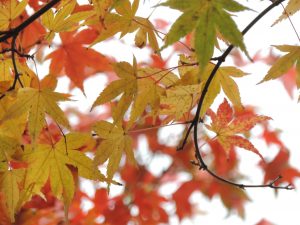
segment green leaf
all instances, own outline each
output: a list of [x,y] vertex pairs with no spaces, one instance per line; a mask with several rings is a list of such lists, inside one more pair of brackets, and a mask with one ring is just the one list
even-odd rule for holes
[[162,4],[162,5],[177,9],[183,12],[183,13],[174,23],[166,37],[165,44],[162,49],[172,44],[193,30],[195,30],[195,38],[194,43],[200,67],[202,71],[205,68],[213,54],[217,31],[219,31],[225,39],[235,46],[239,47],[247,54],[245,46],[243,42],[243,35],[238,29],[235,23],[228,12],[236,12],[248,9],[248,8],[232,0],[224,1],[226,0],[188,0],[184,1],[174,0],[170,0]]

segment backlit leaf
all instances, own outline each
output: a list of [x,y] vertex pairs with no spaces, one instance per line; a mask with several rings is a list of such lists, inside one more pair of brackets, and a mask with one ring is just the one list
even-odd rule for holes
[[275,46],[277,49],[283,52],[287,52],[287,54],[281,57],[277,60],[275,62],[268,72],[264,78],[260,83],[270,80],[275,79],[283,75],[288,72],[290,68],[294,66],[296,63],[296,82],[298,90],[300,87],[300,47],[298,46],[286,45],[283,45],[279,46]]
[[197,1],[193,0],[189,0],[184,3],[176,0],[170,0],[162,4],[163,5],[182,11],[183,13],[174,23],[166,37],[164,48],[174,43],[195,29],[195,43],[194,43],[201,70],[205,68],[213,54],[214,50],[214,44],[216,40],[216,29],[220,32],[226,40],[239,47],[246,53],[246,48],[243,42],[243,38],[235,23],[228,12],[236,12],[246,10],[247,8],[232,0],[225,1],[213,0],[209,1],[205,0],[201,0]]
[[28,0],[24,0],[20,2],[19,2],[16,0],[8,0],[10,1],[5,1],[1,2],[0,13],[0,31],[7,30],[7,29],[10,24],[10,22],[16,18],[24,11],[27,4]]
[[131,144],[132,141],[131,138],[122,127],[113,124],[105,121],[100,121],[93,126],[93,130],[97,133],[102,140],[96,151],[96,154],[93,162],[97,165],[102,164],[108,160],[107,172],[108,186],[108,190],[110,189],[110,185],[112,181],[114,175],[118,169],[123,152],[125,153],[128,161],[134,164],[135,162],[133,151]]
[[67,165],[71,165],[77,168],[80,176],[90,179],[102,181],[107,179],[95,168],[91,159],[87,157],[84,153],[77,150],[88,143],[91,137],[89,135],[77,133],[71,133],[66,135],[66,139],[62,138],[59,142],[54,145],[38,144],[33,148],[29,145],[25,145],[25,151],[23,157],[24,161],[28,163],[28,167],[23,192],[22,190],[19,206],[20,206],[30,199],[32,195],[39,194],[37,195],[42,195],[40,190],[45,184],[48,179],[50,179],[51,190],[56,197],[64,201],[65,207],[67,210],[72,200],[75,190],[74,178],[70,170]]
[[54,92],[49,89],[42,89],[42,90],[31,88],[21,88],[18,92],[17,99],[14,104],[9,107],[6,113],[2,119],[4,121],[22,116],[23,114],[28,113],[29,132],[33,142],[35,141],[44,125],[45,125],[45,113],[52,117],[57,123],[62,125],[68,128],[69,124],[62,110],[58,106],[56,102],[69,100],[64,94]]
[[8,170],[2,174],[0,174],[0,191],[5,194],[5,204],[8,210],[11,222],[15,222],[15,216],[17,204],[18,204],[20,191],[19,186],[24,177],[25,171],[24,169],[16,169],[12,170]]
[[255,115],[247,115],[235,117],[233,115],[233,111],[225,98],[221,105],[220,105],[216,115],[212,110],[208,110],[208,114],[212,121],[210,125],[205,125],[208,129],[216,133],[216,138],[220,144],[221,144],[225,151],[229,152],[232,146],[236,146],[253,152],[263,159],[262,155],[259,152],[250,141],[243,137],[235,134],[242,133],[248,131],[253,128],[256,124],[270,119],[270,117]]

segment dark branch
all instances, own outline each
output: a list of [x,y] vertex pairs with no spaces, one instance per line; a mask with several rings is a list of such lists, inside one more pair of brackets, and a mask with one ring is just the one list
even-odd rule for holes
[[26,20],[18,26],[12,29],[13,30],[6,31],[2,34],[4,35],[0,37],[0,42],[6,41],[7,39],[17,35],[28,26],[37,19],[49,10],[56,4],[61,0],[52,0],[43,7],[36,12]]
[[[198,165],[200,170],[204,170],[205,171],[215,178],[223,182],[243,189],[246,188],[256,188],[269,187],[275,189],[286,189],[288,190],[293,189],[290,184],[286,186],[275,186],[275,182],[282,178],[280,176],[268,184],[256,185],[247,185],[236,183],[219,176],[209,169],[202,157],[201,154],[197,139],[198,137],[198,123],[204,121],[200,118],[200,114],[204,100],[209,88],[212,81],[221,65],[225,60],[234,47],[234,45],[230,45],[222,55],[218,57],[212,58],[212,60],[217,60],[217,63],[211,73],[205,84],[201,95],[198,104],[196,114],[193,120],[193,122],[190,126],[184,138],[182,146],[179,146],[182,150],[193,127],[194,129],[193,136],[194,140],[195,150],[195,156],[198,162],[199,163],[193,163]],[[278,0],[275,1],[258,15],[258,16],[251,21],[242,32],[243,36],[262,18],[270,11],[274,8],[286,0]]]
[[22,23],[16,27],[10,30],[6,31],[1,31],[0,34],[0,43],[3,42],[7,42],[9,38],[12,38],[11,47],[10,49],[5,49],[0,53],[2,54],[7,52],[11,52],[12,56],[12,61],[15,75],[14,80],[12,86],[5,91],[5,92],[0,95],[0,100],[6,96],[6,92],[9,92],[15,89],[16,83],[19,82],[22,88],[24,86],[23,85],[20,79],[20,73],[19,73],[17,68],[15,54],[18,54],[20,57],[33,58],[33,56],[21,53],[16,48],[16,40],[20,32],[49,10],[61,0],[52,0],[43,7],[37,11],[35,13]]
[[12,52],[14,51],[19,57],[23,57],[27,59],[34,59],[34,56],[33,55],[25,54],[14,48],[13,49],[11,48],[7,48],[3,49],[0,53],[0,54],[4,54],[8,52]]

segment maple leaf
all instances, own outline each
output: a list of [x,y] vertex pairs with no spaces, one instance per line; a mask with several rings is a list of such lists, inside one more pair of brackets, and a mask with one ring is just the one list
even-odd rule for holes
[[83,82],[88,76],[93,75],[98,72],[111,71],[110,60],[98,52],[90,48],[84,47],[89,44],[93,41],[96,36],[95,30],[90,29],[86,29],[77,33],[75,32],[60,33],[60,37],[62,41],[62,45],[59,46],[59,48],[49,54],[45,59],[51,59],[50,68],[50,73],[51,73],[57,76],[64,72],[68,76],[75,86],[79,88],[83,91]]
[[25,151],[23,155],[23,160],[28,163],[28,167],[26,171],[26,176],[24,184],[24,189],[21,193],[19,207],[24,203],[30,199],[32,195],[37,194],[43,196],[41,189],[45,184],[49,177],[50,179],[50,184],[53,194],[59,199],[63,199],[67,214],[67,210],[72,200],[75,190],[75,186],[72,173],[71,172],[67,165],[71,165],[77,168],[79,176],[89,179],[95,180],[106,181],[106,178],[93,166],[93,161],[82,152],[78,151],[78,149],[87,144],[91,138],[91,135],[80,133],[69,133],[57,143],[55,145],[37,144],[34,149],[29,145],[25,145]]
[[[30,49],[41,41],[44,37],[46,33],[46,29],[44,28],[40,22],[36,21],[32,22],[27,28],[21,32],[18,39],[20,47],[21,47],[24,52],[29,52]],[[24,22],[25,20],[29,18],[29,17],[27,14],[23,13],[21,17],[19,17],[20,22]]]
[[134,155],[132,147],[132,139],[120,125],[116,125],[105,121],[101,121],[96,123],[93,127],[93,129],[102,140],[100,144],[97,148],[94,160],[94,163],[98,165],[103,163],[108,160],[107,170],[108,188],[109,192],[111,182],[114,174],[118,170],[119,164],[122,156],[123,150],[125,153],[128,161],[134,164],[135,162]]
[[[92,109],[96,106],[103,104],[114,99],[121,94],[121,97],[116,107],[114,115],[114,122],[117,123],[122,118],[132,102],[133,104],[128,125],[129,128],[135,121],[143,112],[148,104],[150,105],[152,110],[152,114],[156,115],[159,109],[160,97],[163,91],[163,88],[159,86],[152,75],[148,75],[149,69],[144,69],[138,70],[136,64],[135,57],[134,59],[133,66],[126,62],[122,62],[114,64],[113,67],[117,75],[121,79],[111,82],[100,94],[93,104]],[[157,70],[154,74],[155,77],[160,77],[159,80],[163,82],[169,82],[171,81],[160,72],[156,74]],[[171,79],[175,78],[171,75],[168,76],[172,76]]]
[[[9,137],[14,139],[11,141],[16,143],[22,139],[23,133],[25,129],[26,123],[26,115],[11,119],[10,119],[3,121],[0,125],[0,136]],[[0,101],[0,118],[1,118],[5,115],[6,115],[8,108],[15,102],[11,99],[9,98],[5,98]]]
[[9,1],[1,2],[0,13],[0,30],[2,31],[7,30],[8,27],[11,21],[12,21],[16,18],[24,11],[27,4],[28,0],[24,0],[20,2],[19,2],[16,0],[11,0]]
[[159,194],[156,190],[149,190],[141,188],[140,188],[136,190],[135,190],[134,194],[133,199],[134,204],[138,207],[140,212],[138,216],[137,217],[138,220],[140,220],[139,224],[154,224],[165,223],[165,224],[169,222],[169,218],[167,213],[163,207],[162,208],[162,203],[166,202],[167,200],[166,198],[160,195]]
[[196,84],[192,85],[178,85],[170,88],[166,90],[166,96],[161,98],[161,105],[167,105],[160,110],[160,114],[167,115],[174,115],[175,119],[177,120],[181,118],[184,114],[185,113],[190,111],[197,102],[197,101],[200,96],[201,92],[201,85],[199,84]]
[[[239,78],[249,75],[236,67],[229,66],[225,66],[219,68],[215,74],[214,78],[211,82],[201,108],[200,116],[202,117],[213,102],[222,89],[231,102],[239,109],[243,109],[241,101],[240,93],[237,85],[233,78]],[[208,64],[199,77],[199,68],[194,66],[185,67],[181,65],[189,64],[193,65],[197,62],[192,58],[188,58],[183,55],[180,56],[179,66],[180,80],[177,84],[185,84],[183,85],[192,84],[204,84],[208,79],[215,66],[214,64],[210,63]]]
[[19,199],[20,192],[19,188],[19,184],[20,184],[24,177],[25,171],[24,169],[15,169],[11,170],[11,169],[6,171],[2,174],[0,174],[0,188],[1,192],[5,193],[5,204],[9,213],[9,215],[11,222],[15,222],[15,215],[16,209]]
[[[238,86],[235,82],[231,77],[235,77],[238,78],[247,75],[247,73],[246,73],[241,70],[234,67],[228,66],[224,66],[226,67],[220,67],[216,73],[211,83],[206,96],[204,100],[200,115],[203,116],[207,110],[211,105],[214,101],[217,96],[220,92],[222,86],[222,89],[226,95],[233,104],[241,110],[242,106],[240,94],[238,87]],[[206,69],[202,74],[201,79],[206,82],[213,69],[215,65],[209,63]]]
[[128,127],[131,127],[136,120],[143,112],[147,106],[148,105],[150,105],[151,109],[151,113],[154,117],[158,114],[160,103],[160,98],[164,91],[162,87],[158,86],[156,82],[150,77],[143,77],[144,73],[139,73],[139,78],[137,81],[137,91],[136,96],[133,103],[132,109],[130,113],[130,119],[128,123]]
[[[96,14],[98,19],[103,19],[111,10],[112,6],[116,3],[118,3],[114,0],[97,0],[93,1],[93,6],[95,13]],[[95,20],[94,22],[96,22]]]
[[8,164],[11,159],[11,156],[15,153],[19,146],[18,140],[2,134],[0,134],[0,172],[5,171],[8,169]]
[[280,79],[283,84],[284,87],[291,99],[293,98],[295,87],[296,89],[296,83],[297,83],[296,79],[297,75],[297,71],[296,71],[295,67],[292,67],[292,68],[288,70],[288,72],[283,75]]
[[26,87],[28,88],[22,88],[18,90],[17,100],[9,107],[4,115],[1,120],[1,122],[19,117],[28,112],[28,127],[31,138],[33,143],[34,143],[45,123],[45,113],[51,116],[57,123],[69,128],[69,124],[67,119],[66,119],[62,110],[58,107],[57,102],[60,101],[65,101],[69,99],[63,94],[55,92],[49,89],[36,89]]
[[140,27],[137,32],[135,36],[135,45],[140,48],[144,47],[147,42],[147,40],[149,44],[154,51],[154,52],[158,52],[159,48],[158,43],[156,37],[157,33],[152,23],[146,18],[139,17],[135,17],[134,20],[139,26]]
[[[122,37],[128,33],[134,32],[138,27],[136,23],[133,22],[133,19],[138,8],[139,4],[139,0],[134,0],[132,4],[131,4],[129,0],[123,0],[123,1],[115,4],[114,6],[117,13],[107,13],[104,18],[103,21],[103,28],[100,33],[100,34],[94,41],[91,45],[93,45],[110,37],[114,35],[119,32],[121,32],[120,37]],[[98,8],[99,9],[98,5],[96,5],[95,10],[94,8],[96,14],[99,14]],[[97,20],[100,18],[95,17],[92,23],[99,23]]]
[[127,110],[130,104],[137,92],[137,70],[135,60],[133,66],[126,62],[121,62],[113,64],[113,68],[117,75],[121,79],[113,81],[102,91],[93,104],[92,109],[96,106],[103,104],[114,99],[121,94],[121,98],[115,110],[118,115],[115,115],[115,121],[119,121]]
[[50,41],[54,38],[55,32],[62,32],[71,31],[77,28],[79,22],[86,19],[92,15],[92,11],[86,11],[75,13],[71,15],[76,5],[76,1],[71,0],[69,1],[62,1],[58,11],[55,16],[52,10],[48,10],[46,13],[41,16],[41,21],[44,26],[49,30],[49,33],[47,34],[45,40]]
[[213,167],[217,174],[221,175],[221,176],[229,178],[230,174],[234,171],[236,174],[236,170],[238,165],[238,161],[235,150],[234,149],[232,145],[232,147],[229,151],[225,151],[224,149],[218,140],[209,140],[208,143],[210,147],[212,153],[214,157],[213,163]]
[[174,192],[172,197],[175,202],[176,206],[176,213],[181,221],[184,217],[189,217],[193,214],[195,205],[190,202],[190,197],[193,193],[194,192],[199,190],[199,186],[201,186],[201,182],[194,180],[190,180],[181,184],[179,188]]
[[279,46],[275,46],[277,49],[283,52],[288,52],[287,54],[281,57],[277,60],[275,62],[269,70],[263,80],[258,83],[261,83],[270,80],[275,79],[287,73],[291,67],[293,67],[295,63],[296,65],[296,82],[298,90],[300,87],[300,48],[299,46],[285,45],[281,45]]
[[168,6],[171,8],[179,10],[184,13],[175,21],[166,37],[164,48],[178,41],[178,40],[194,30],[195,30],[195,35],[194,44],[200,67],[202,70],[206,66],[213,54],[215,41],[217,36],[216,30],[218,30],[226,40],[239,47],[246,53],[246,48],[243,42],[243,36],[227,11],[232,12],[237,12],[249,9],[232,0],[214,0],[210,1],[204,0],[187,0],[183,3],[179,0],[169,0],[161,5]]
[[288,161],[289,157],[290,157],[289,152],[287,149],[281,148],[278,153],[272,161],[265,163],[265,162],[259,164],[262,169],[264,169],[265,173],[264,178],[264,183],[267,183],[268,181],[272,181],[278,177],[280,175],[282,178],[276,181],[274,185],[280,185],[278,184],[286,182],[289,184],[293,184],[295,178],[299,178],[300,176],[300,171],[293,167],[289,165]]
[[132,220],[132,216],[130,211],[128,207],[124,202],[122,198],[117,198],[114,202],[114,208],[108,207],[105,210],[103,214],[104,214],[105,219],[105,223],[108,224],[112,225],[127,224]]
[[[112,1],[102,2],[97,2],[94,8],[95,13],[97,16],[92,18],[89,22],[89,24],[99,24],[99,16],[103,23],[101,29],[100,27],[99,35],[94,41],[91,46],[108,38],[120,32],[120,39],[124,36],[129,33],[137,32],[135,36],[135,43],[137,47],[141,48],[145,46],[148,40],[150,46],[156,53],[159,49],[157,39],[156,40],[157,32],[152,23],[146,18],[135,16],[139,6],[139,0],[134,0],[131,5],[130,0],[124,0],[119,2],[117,1],[112,4]],[[114,6],[117,13],[107,13],[109,10],[109,6]],[[99,4],[103,6],[99,8]],[[103,9],[107,9],[104,13]]]
[[259,152],[253,145],[250,141],[241,136],[235,134],[242,133],[248,131],[254,127],[258,123],[271,119],[270,117],[257,115],[246,115],[233,118],[233,111],[225,98],[223,102],[219,107],[216,115],[210,108],[207,112],[207,115],[210,116],[212,121],[210,125],[205,125],[208,129],[216,133],[216,138],[223,148],[228,153],[232,146],[236,146],[250,151],[258,155],[262,160],[263,158]]
[[274,25],[283,20],[284,19],[288,18],[288,17],[293,15],[294,14],[298,11],[300,10],[300,1],[298,0],[289,0],[287,5],[284,9],[283,13],[282,14],[273,24]]
[[279,138],[279,137],[281,130],[273,130],[271,131],[269,127],[265,125],[263,131],[262,135],[261,133],[261,138],[263,138],[268,146],[272,145],[270,144],[275,144],[280,147],[283,148],[284,148],[284,144],[282,142]]

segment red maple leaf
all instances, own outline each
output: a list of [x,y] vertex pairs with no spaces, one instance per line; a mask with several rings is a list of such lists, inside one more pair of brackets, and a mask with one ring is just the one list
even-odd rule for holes
[[286,182],[289,184],[293,185],[293,182],[295,178],[300,177],[300,173],[299,171],[288,164],[289,158],[289,154],[288,150],[282,148],[271,162],[265,163],[260,163],[260,166],[265,170],[264,183],[266,183],[275,179],[280,175],[282,178],[275,182],[275,185],[280,185],[278,184]]
[[191,180],[184,183],[174,192],[173,197],[174,200],[176,205],[176,214],[178,215],[179,219],[180,220],[181,220],[185,217],[190,217],[194,212],[194,204],[191,203],[190,198],[194,191],[199,191],[201,184],[201,182],[195,180]]
[[77,33],[73,32],[60,33],[60,37],[62,41],[62,43],[56,50],[49,54],[46,58],[51,60],[50,69],[50,73],[58,76],[64,74],[68,76],[75,86],[79,88],[83,91],[83,83],[86,78],[98,72],[111,71],[112,69],[110,62],[111,60],[106,57],[98,52],[90,48],[87,48],[87,45],[91,44],[93,40],[97,37],[97,32],[92,29],[86,29]]

